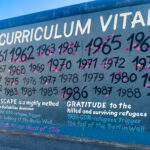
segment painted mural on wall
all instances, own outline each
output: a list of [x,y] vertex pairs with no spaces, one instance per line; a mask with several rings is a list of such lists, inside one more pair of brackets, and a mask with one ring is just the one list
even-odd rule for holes
[[142,144],[150,145],[150,74],[150,5],[137,6],[106,11],[86,14],[52,20],[38,23],[0,30],[0,128],[24,131],[44,133],[94,139],[118,142]]

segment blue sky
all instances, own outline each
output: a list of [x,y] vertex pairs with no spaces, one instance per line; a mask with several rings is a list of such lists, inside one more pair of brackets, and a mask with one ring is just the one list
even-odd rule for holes
[[52,9],[66,6],[76,4],[91,1],[93,0],[0,0],[0,20],[1,20],[18,16],[20,16],[36,12],[45,11],[43,10],[48,10]]

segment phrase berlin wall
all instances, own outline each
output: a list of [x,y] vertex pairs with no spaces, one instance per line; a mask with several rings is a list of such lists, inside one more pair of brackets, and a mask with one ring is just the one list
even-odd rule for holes
[[150,145],[150,50],[150,5],[135,6],[130,8],[122,8],[62,18],[0,30],[0,128],[30,132],[44,133],[99,140]]

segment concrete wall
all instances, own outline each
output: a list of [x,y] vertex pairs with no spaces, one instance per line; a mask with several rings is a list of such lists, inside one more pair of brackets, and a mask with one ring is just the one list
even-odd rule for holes
[[[125,144],[108,142],[100,141],[91,141],[73,138],[68,137],[68,138],[57,136],[52,136],[32,134],[21,132],[9,131],[0,129],[0,150],[84,150],[82,149],[89,150],[122,150],[130,150],[137,149],[142,150],[143,148],[148,150],[150,148],[145,146],[146,147],[139,145]],[[101,1],[96,1],[87,3],[59,9],[42,12],[24,16],[19,17],[0,21],[0,29],[4,29],[19,26],[26,24],[31,24],[44,21],[51,20],[56,18],[60,18],[64,17],[93,12],[119,8],[129,6],[139,5],[143,4],[150,3],[150,1],[148,0],[128,0],[124,1],[120,0],[99,0]]]

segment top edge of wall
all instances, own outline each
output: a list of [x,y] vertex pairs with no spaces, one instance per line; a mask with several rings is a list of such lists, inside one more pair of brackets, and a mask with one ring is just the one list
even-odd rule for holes
[[60,18],[77,15],[89,13],[106,10],[132,6],[145,4],[150,3],[150,0],[111,0],[95,0],[95,1],[84,3],[68,6],[56,9],[43,11],[42,12],[34,13],[27,15],[11,18],[3,20],[0,20],[0,29],[4,29],[14,27],[19,26],[36,23],[50,20],[58,18]]

